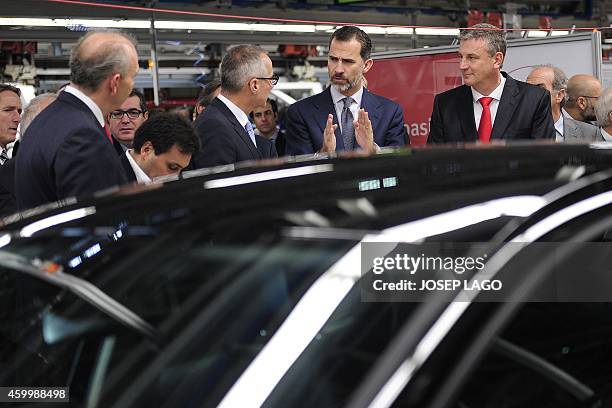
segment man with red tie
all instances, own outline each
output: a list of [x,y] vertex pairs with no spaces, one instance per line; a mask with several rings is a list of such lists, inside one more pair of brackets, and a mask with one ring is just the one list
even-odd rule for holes
[[87,196],[104,189],[126,183],[126,177],[105,124],[105,118],[110,112],[119,108],[131,92],[138,69],[138,57],[133,40],[123,33],[107,31],[91,31],[78,41],[72,52],[70,62],[71,82],[58,96],[56,100],[37,116],[27,130],[27,134],[20,146],[15,165],[15,189],[18,209],[21,210],[71,197]]
[[506,42],[503,31],[489,24],[482,23],[461,31],[459,38],[460,69],[465,84],[435,96],[431,118],[428,143],[450,143],[479,141],[486,144],[495,139],[515,140],[520,139],[551,139],[556,135],[551,112],[550,98],[547,92],[540,88],[514,79],[501,70],[506,52]]

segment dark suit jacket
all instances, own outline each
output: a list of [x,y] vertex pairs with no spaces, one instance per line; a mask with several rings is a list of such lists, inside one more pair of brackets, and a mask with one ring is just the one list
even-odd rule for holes
[[102,128],[89,108],[76,97],[66,92],[61,92],[56,100],[38,115],[27,130],[21,142],[15,165],[15,180],[17,205],[20,210],[74,196],[90,195],[97,191],[125,183],[126,179],[117,154]]
[[[515,80],[506,74],[502,73],[506,80],[493,125],[491,139],[545,139],[554,138],[555,132],[551,109],[550,96],[547,91],[539,87]],[[435,96],[431,118],[429,139],[428,143],[469,142],[478,140],[473,107],[473,98],[471,89],[468,85],[463,85]]]
[[256,135],[257,148],[253,143],[246,131],[240,124],[229,108],[220,100],[216,98],[197,118],[195,122],[195,128],[201,142],[201,148],[199,152],[193,155],[192,162],[190,167],[195,169],[235,163],[243,161],[263,159],[277,157],[274,144],[266,138]]
[[275,141],[275,146],[278,156],[281,157],[286,155],[286,131],[280,128]]
[[[11,214],[17,211],[15,195],[15,158],[12,158],[4,163],[4,165],[0,166],[0,218]],[[13,154],[16,152],[13,149]]]
[[[334,115],[334,124],[338,124],[338,118],[333,103],[330,87],[320,93],[299,101],[290,106],[287,112],[286,135],[286,154],[294,155],[315,153],[321,149],[323,144],[323,135],[329,113]],[[403,120],[403,110],[398,104],[390,100],[372,93],[364,88],[361,106],[367,113],[372,124],[374,136],[374,141],[379,147],[390,146],[403,146],[407,144],[407,136]],[[336,138],[336,151],[345,150],[344,144],[339,125],[335,132]]]
[[133,182],[137,182],[136,174],[135,173],[126,155],[126,153],[123,153],[119,158],[123,169],[128,183]]

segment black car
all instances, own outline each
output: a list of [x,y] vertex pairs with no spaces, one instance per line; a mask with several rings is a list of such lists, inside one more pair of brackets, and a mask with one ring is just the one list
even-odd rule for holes
[[[49,206],[9,217],[0,235],[0,323],[0,386],[69,386],[70,405],[91,407],[176,406],[368,407],[505,407],[612,406],[612,318],[605,275],[611,214],[612,150],[575,146],[518,145],[505,147],[405,150],[369,157],[303,161],[208,174],[187,173],[182,180]],[[470,254],[478,243],[485,246],[490,257],[483,268],[465,279],[472,283],[482,276],[504,280],[506,287],[496,300],[482,290],[466,291],[464,287],[430,293],[425,299],[368,299],[368,284],[375,277],[370,266],[362,264],[362,248],[372,243],[390,243],[389,253],[397,252],[401,242],[416,250],[443,243]],[[580,279],[562,284],[561,264],[575,266],[581,264]],[[598,247],[586,261],[576,254],[585,253],[584,244]],[[573,298],[562,290],[576,288]]]

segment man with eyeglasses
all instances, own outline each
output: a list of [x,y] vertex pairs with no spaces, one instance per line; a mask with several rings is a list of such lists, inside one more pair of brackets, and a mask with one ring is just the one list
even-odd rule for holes
[[277,157],[275,146],[270,140],[255,134],[248,115],[257,106],[264,105],[272,88],[278,82],[278,76],[273,74],[272,62],[264,50],[254,45],[239,45],[229,49],[221,61],[221,92],[195,121],[195,127],[201,142],[201,151],[193,156],[191,166],[195,169],[233,163]]
[[353,26],[345,26],[335,31],[330,38],[327,66],[331,86],[320,93],[299,101],[288,108],[287,115],[287,124],[286,147],[287,153],[293,155],[358,150],[373,154],[382,146],[403,146],[408,142],[403,119],[403,111],[400,105],[388,99],[370,92],[364,86],[364,74],[370,70],[373,64],[371,57],[372,43],[370,38],[363,30]]
[[567,88],[567,100],[564,106],[563,111],[564,115],[569,116],[578,121],[589,123],[596,121],[595,107],[600,96],[602,89],[601,83],[598,79],[591,75],[581,74],[573,75],[568,81]]
[[146,107],[146,101],[144,96],[140,91],[133,90],[120,108],[111,112],[108,116],[109,129],[113,137],[121,148],[120,154],[132,147],[134,137],[136,130],[148,119],[148,113]]
[[557,67],[550,65],[539,65],[533,69],[526,79],[527,83],[541,87],[549,92],[551,101],[551,108],[555,129],[555,141],[569,143],[587,143],[597,140],[597,127],[590,124],[574,120],[573,118],[564,116],[561,111],[563,105],[566,98],[567,78],[563,71]]

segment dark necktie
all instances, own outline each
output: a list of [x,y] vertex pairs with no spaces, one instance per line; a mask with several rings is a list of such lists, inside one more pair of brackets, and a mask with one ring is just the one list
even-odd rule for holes
[[2,150],[0,153],[0,165],[3,165],[9,158],[7,154],[7,150],[6,149],[2,149]]
[[481,104],[483,109],[481,117],[479,124],[478,133],[478,137],[481,142],[485,143],[489,143],[490,141],[492,130],[492,124],[490,108],[490,104],[494,98],[490,97],[483,97],[478,100]]
[[353,122],[354,120],[352,112],[350,110],[350,106],[353,100],[350,96],[343,98],[344,104],[341,117],[342,130],[342,134],[345,150],[353,150],[354,146],[354,134],[355,132]]

